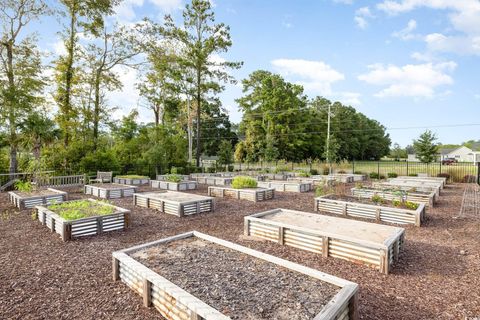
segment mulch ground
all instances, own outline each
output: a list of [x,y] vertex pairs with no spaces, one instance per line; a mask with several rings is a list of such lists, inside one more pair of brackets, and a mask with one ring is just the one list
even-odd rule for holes
[[[191,230],[196,230],[234,242],[317,269],[360,284],[359,309],[361,319],[462,319],[480,316],[480,218],[458,218],[464,186],[456,183],[445,188],[436,207],[427,209],[427,222],[420,228],[412,226],[406,227],[406,245],[399,261],[388,276],[375,270],[338,259],[330,258],[265,241],[254,241],[243,237],[243,216],[275,208],[284,208],[314,212],[314,193],[276,193],[276,200],[254,203],[249,201],[217,198],[216,212],[181,218],[160,213],[154,210],[132,206],[132,198],[127,198],[111,201],[116,205],[132,210],[132,225],[128,231],[109,233],[64,243],[57,234],[50,233],[48,229],[32,219],[32,210],[19,211],[10,204],[6,193],[0,193],[0,319],[162,319],[156,310],[142,307],[142,298],[138,296],[123,283],[112,281],[111,269],[112,263],[111,252]],[[80,193],[71,193],[70,198],[75,199],[88,197]],[[206,195],[206,187],[193,193]],[[152,189],[141,187],[144,192]]]

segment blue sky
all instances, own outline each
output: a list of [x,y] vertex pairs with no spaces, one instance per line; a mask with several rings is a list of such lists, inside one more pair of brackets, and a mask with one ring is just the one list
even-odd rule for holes
[[[443,143],[458,143],[471,139],[480,139],[480,126],[441,127],[447,125],[480,124],[480,0],[400,0],[396,1],[314,0],[281,1],[276,0],[213,0],[217,21],[230,25],[233,42],[231,50],[220,58],[244,62],[243,68],[232,73],[239,81],[254,71],[262,69],[280,73],[289,81],[304,85],[306,93],[312,97],[319,95],[351,105],[368,116],[379,121],[388,128],[393,141],[405,146],[429,126]],[[171,13],[179,22],[182,8],[186,3],[182,0],[126,0],[117,10],[116,20],[126,23],[138,21],[145,16],[160,22],[165,13]],[[120,107],[116,117],[128,113],[131,108],[138,107],[143,121],[152,121],[152,115],[143,107],[134,86],[136,74],[135,70],[118,70],[124,85],[123,91],[110,94],[110,103]],[[50,17],[34,28],[39,31],[41,49],[61,53],[61,44],[56,33],[60,29],[59,21]],[[231,85],[221,96],[224,107],[228,109],[233,121],[239,123],[241,116],[234,100],[242,95],[240,86]],[[423,127],[410,129],[397,129],[407,127]]]

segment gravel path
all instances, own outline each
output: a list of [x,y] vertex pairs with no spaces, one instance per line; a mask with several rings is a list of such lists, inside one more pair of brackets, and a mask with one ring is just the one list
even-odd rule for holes
[[[480,220],[472,218],[457,218],[460,208],[464,186],[456,183],[445,188],[436,207],[427,210],[427,222],[420,228],[412,226],[406,227],[406,239],[405,250],[391,274],[384,275],[375,270],[338,259],[320,257],[316,254],[264,241],[251,241],[243,237],[243,216],[279,207],[312,212],[314,208],[314,193],[276,193],[276,199],[257,203],[241,200],[216,198],[216,212],[181,218],[160,213],[151,209],[133,207],[131,198],[112,200],[114,204],[132,210],[132,225],[129,231],[106,234],[63,243],[58,235],[49,232],[47,228],[31,218],[31,210],[19,211],[10,204],[6,193],[0,193],[0,319],[162,319],[156,310],[142,307],[142,299],[122,283],[111,281],[111,255],[113,251],[189,231],[196,230],[311,267],[360,284],[359,309],[361,319],[462,319],[480,316]],[[82,193],[72,193],[70,199],[86,198]],[[203,187],[194,193],[206,195],[207,189]],[[144,191],[151,190],[147,187],[140,187]]]
[[225,247],[199,239],[183,239],[165,245],[161,245],[137,252],[132,255],[134,258],[214,308],[233,319],[243,319],[247,320],[262,319],[295,320],[304,320],[313,319],[332,298],[338,292],[340,288],[330,284],[267,262]]

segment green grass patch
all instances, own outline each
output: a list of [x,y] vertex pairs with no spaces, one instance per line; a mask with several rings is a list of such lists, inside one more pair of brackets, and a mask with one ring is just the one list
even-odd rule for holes
[[166,181],[171,182],[178,183],[182,181],[182,177],[180,175],[174,174],[167,174],[165,179]]
[[233,179],[232,184],[231,184],[234,189],[251,188],[256,188],[258,184],[257,185],[257,181],[254,178],[245,176],[238,176]]
[[60,216],[66,220],[75,220],[89,217],[93,216],[106,215],[111,214],[115,212],[116,208],[111,206],[105,201],[74,200],[48,206],[48,209],[52,211]]
[[116,178],[129,179],[148,179],[150,178],[146,176],[136,175],[123,175],[119,176],[116,176]]

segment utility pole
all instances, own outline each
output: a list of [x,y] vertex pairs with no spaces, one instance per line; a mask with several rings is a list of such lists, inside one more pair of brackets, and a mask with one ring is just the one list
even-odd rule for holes
[[330,139],[330,129],[331,111],[331,106],[329,103],[328,108],[328,112],[327,131],[327,139],[326,143],[327,155],[327,159],[329,167],[329,175],[333,174],[332,173],[331,160],[329,147]]

